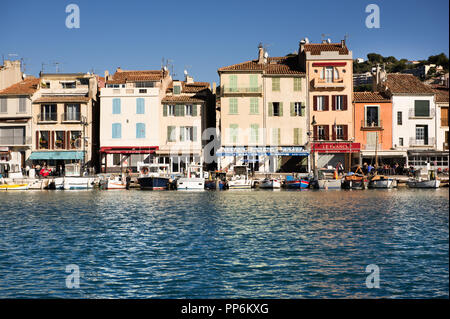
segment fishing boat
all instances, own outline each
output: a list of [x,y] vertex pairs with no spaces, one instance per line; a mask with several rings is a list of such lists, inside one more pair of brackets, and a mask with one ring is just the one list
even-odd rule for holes
[[101,179],[99,183],[100,188],[109,190],[116,189],[126,189],[127,185],[126,180],[123,175],[117,176],[111,176]]
[[0,190],[8,191],[11,190],[27,190],[29,189],[29,185],[25,183],[26,184],[0,184]]
[[177,190],[205,190],[205,181],[203,177],[203,165],[189,164],[186,177],[181,177],[177,179]]
[[215,171],[215,172],[210,173],[208,177],[205,181],[205,189],[212,190],[224,190],[228,188],[226,177],[226,172],[219,171]]
[[440,182],[439,178],[438,178],[435,170],[426,170],[425,173],[426,178],[421,175],[420,176],[421,171],[419,171],[419,176],[410,179],[406,182],[408,187],[413,188],[439,188],[440,186]]
[[28,181],[30,191],[31,190],[40,190],[47,189],[50,181],[50,179],[29,179]]
[[367,177],[363,174],[361,167],[357,165],[354,170],[348,173],[343,178],[341,184],[341,188],[344,189],[366,189],[368,185],[368,181]]
[[138,180],[139,185],[142,190],[167,190],[171,180],[169,175],[170,173],[170,164],[148,163],[138,162],[137,167],[140,173]]
[[233,167],[234,175],[228,182],[228,188],[231,189],[251,189],[252,185],[252,181],[249,179],[248,174],[248,167],[244,165],[237,165]]
[[266,178],[262,180],[259,185],[259,188],[264,189],[280,189],[281,187],[281,182],[278,180],[276,179]]
[[316,183],[316,188],[321,189],[341,189],[341,187],[342,181],[339,179],[318,179]]
[[303,189],[308,188],[310,184],[309,179],[305,178],[295,178],[292,176],[286,176],[285,187],[288,189]]
[[63,190],[64,188],[64,177],[57,177],[49,179],[49,181],[47,185],[44,189],[55,190]]
[[[65,175],[62,183],[62,189],[67,190],[78,190],[93,189],[95,185],[96,178],[92,176],[81,176],[80,165],[78,164],[65,164]],[[57,186],[57,190],[61,186]]]
[[390,178],[384,175],[375,175],[369,179],[368,188],[375,189],[381,188],[382,189],[389,189],[397,187],[397,180],[393,178]]

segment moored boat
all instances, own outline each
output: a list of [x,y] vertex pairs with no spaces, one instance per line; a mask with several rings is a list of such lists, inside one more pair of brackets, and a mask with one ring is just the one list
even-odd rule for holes
[[204,190],[205,188],[205,180],[202,175],[203,175],[203,168],[201,164],[199,165],[192,164],[188,166],[187,173],[186,177],[181,177],[177,179],[177,190]]
[[356,189],[360,190],[362,189],[366,189],[368,185],[368,180],[365,175],[364,175],[360,166],[356,166],[353,172],[350,172],[342,178],[341,188],[346,189]]
[[437,180],[423,180],[411,179],[413,180],[409,180],[406,182],[408,187],[413,188],[439,188],[440,186],[440,180],[436,179]]
[[228,182],[228,188],[231,189],[251,189],[252,187],[252,182],[250,178],[249,180],[248,173],[248,167],[244,165],[237,165],[233,167],[234,175]]
[[259,188],[264,189],[280,189],[281,187],[281,183],[279,180],[275,179],[266,178],[262,180],[259,185]]
[[101,180],[100,181],[99,185],[101,189],[113,190],[114,189],[126,189],[127,187],[126,180],[122,175],[120,176],[111,176]]
[[382,175],[375,175],[369,179],[368,188],[377,189],[379,188],[384,189],[390,189],[392,188],[397,187],[397,180],[393,178],[390,178],[386,176]]
[[63,189],[66,190],[78,190],[93,189],[95,185],[95,178],[93,177],[64,177],[63,184]]
[[29,189],[29,185],[25,183],[26,184],[0,184],[0,190],[6,190],[4,191],[15,190],[27,190]]
[[169,173],[169,164],[165,164],[153,163],[149,164],[141,162],[137,163],[137,165],[140,174],[138,178],[138,182],[142,190],[167,190],[169,185],[170,180]]
[[310,183],[308,179],[307,178],[303,178],[297,179],[291,176],[287,176],[286,179],[285,184],[284,184],[287,189],[302,189],[309,188]]

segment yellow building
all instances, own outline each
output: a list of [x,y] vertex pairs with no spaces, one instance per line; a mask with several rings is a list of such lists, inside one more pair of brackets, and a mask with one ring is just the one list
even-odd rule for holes
[[231,169],[235,165],[248,165],[252,171],[263,172],[306,172],[308,168],[307,153],[304,148],[307,141],[308,110],[307,105],[307,89],[305,73],[296,54],[280,57],[270,57],[260,44],[257,59],[224,67],[218,69],[221,84],[218,93],[220,107],[218,116],[219,120],[220,142],[221,147],[216,154],[219,169]]

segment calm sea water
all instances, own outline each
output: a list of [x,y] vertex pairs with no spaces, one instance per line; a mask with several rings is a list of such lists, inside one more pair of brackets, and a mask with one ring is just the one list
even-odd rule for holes
[[[367,191],[228,191],[221,192],[107,191],[36,191],[0,193],[0,298],[276,298],[390,298],[449,297],[449,189],[429,190],[394,189]],[[66,265],[76,264],[81,271],[80,288],[66,288]],[[370,264],[378,265],[380,272],[380,288],[367,289],[365,267]]]

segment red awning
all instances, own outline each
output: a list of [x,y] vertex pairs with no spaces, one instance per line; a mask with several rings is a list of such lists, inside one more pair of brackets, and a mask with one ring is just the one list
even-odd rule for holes
[[160,148],[157,146],[152,146],[132,147],[119,147],[116,146],[112,147],[101,147],[100,150],[101,153],[114,154],[147,154],[156,153],[154,152]]
[[339,142],[315,142],[317,143],[312,143],[311,147],[311,151],[313,152],[324,153],[356,153],[360,152],[360,143],[344,142],[345,143]]

